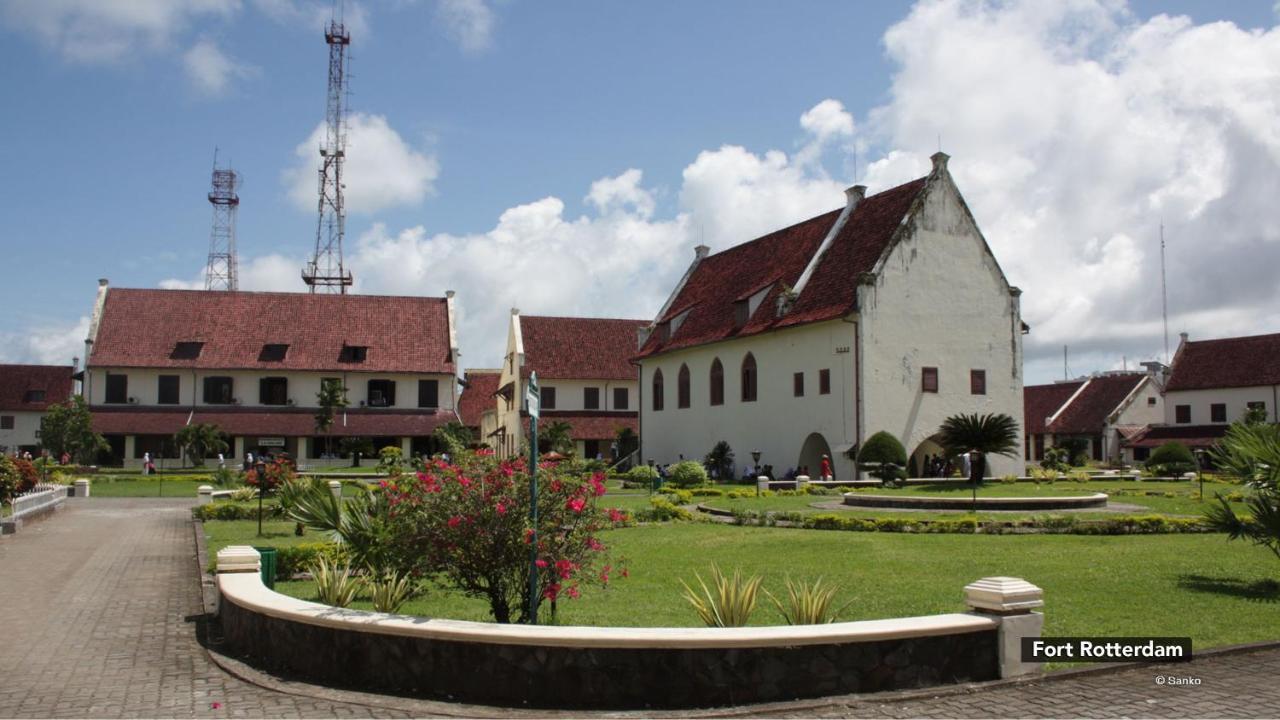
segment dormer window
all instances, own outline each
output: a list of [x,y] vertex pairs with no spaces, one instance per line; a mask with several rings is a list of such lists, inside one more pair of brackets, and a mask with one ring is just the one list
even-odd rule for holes
[[744,327],[749,319],[750,315],[749,308],[749,304],[747,300],[742,300],[734,303],[733,307],[734,311],[734,325],[735,329]]
[[44,402],[46,398],[46,390],[27,390],[24,395],[23,403],[37,403]]
[[194,360],[199,358],[202,352],[204,342],[194,341],[180,341],[175,344],[173,351],[171,352],[170,359],[179,360]]
[[264,344],[257,359],[261,362],[280,362],[285,361],[289,347],[289,344]]
[[348,363],[360,363],[365,361],[367,357],[368,346],[364,346],[344,345],[340,353],[339,362]]
[[657,327],[657,334],[660,342],[664,343],[670,340],[671,334],[671,327],[670,322],[662,322]]

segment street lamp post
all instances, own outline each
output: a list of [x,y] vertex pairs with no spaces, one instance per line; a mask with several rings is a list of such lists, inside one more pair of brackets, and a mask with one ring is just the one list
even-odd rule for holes
[[1197,473],[1199,488],[1199,498],[1200,502],[1203,502],[1203,470],[1205,449],[1201,448],[1196,448],[1194,451],[1197,467]]
[[266,480],[266,463],[259,461],[253,466],[257,474],[258,488],[258,524],[257,535],[263,537],[262,523],[263,513],[263,499],[265,494]]
[[530,521],[532,530],[530,540],[530,562],[528,582],[529,606],[528,612],[530,624],[536,625],[539,599],[537,592],[538,582],[538,570],[537,566],[538,552],[538,492],[537,475],[539,454],[538,449],[537,429],[540,412],[540,397],[536,371],[531,373],[526,389],[526,404],[530,419]]
[[758,478],[760,474],[760,470],[759,461],[762,453],[758,450],[752,450],[750,454],[753,460],[755,477],[752,479],[756,482],[757,496],[758,498],[760,495],[760,490]]

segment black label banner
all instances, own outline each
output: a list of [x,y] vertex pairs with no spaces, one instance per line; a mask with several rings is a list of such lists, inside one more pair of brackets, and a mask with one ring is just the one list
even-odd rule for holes
[[1183,662],[1192,660],[1192,640],[1188,637],[1023,637],[1021,641],[1022,662]]

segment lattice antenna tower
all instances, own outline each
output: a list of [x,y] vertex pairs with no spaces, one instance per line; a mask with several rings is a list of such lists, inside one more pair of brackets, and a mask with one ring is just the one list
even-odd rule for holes
[[312,294],[319,292],[344,294],[353,281],[351,273],[345,269],[343,257],[343,239],[345,232],[345,211],[343,193],[343,170],[346,142],[346,112],[349,33],[341,20],[332,18],[324,35],[329,48],[329,58],[325,140],[319,150],[322,160],[319,172],[318,220],[314,256],[301,273]]
[[239,200],[237,192],[241,180],[232,168],[222,168],[218,166],[217,150],[215,150],[211,187],[207,197],[212,206],[212,224],[205,282],[205,290],[238,291],[238,263],[236,247],[236,223]]

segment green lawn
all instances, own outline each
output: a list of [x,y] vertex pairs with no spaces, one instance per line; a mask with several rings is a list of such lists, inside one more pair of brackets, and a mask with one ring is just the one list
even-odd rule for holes
[[[630,578],[615,580],[608,589],[588,589],[580,600],[559,603],[562,624],[633,626],[694,626],[698,621],[681,596],[680,579],[691,580],[695,571],[705,574],[711,563],[763,574],[766,588],[781,592],[783,576],[811,579],[822,576],[840,586],[840,603],[854,600],[841,619],[868,619],[963,611],[961,587],[982,576],[1009,575],[1025,578],[1045,589],[1046,635],[1189,636],[1201,648],[1280,637],[1280,591],[1264,583],[1280,578],[1280,565],[1267,550],[1228,541],[1221,535],[1088,536],[1051,535],[1003,536],[963,535],[922,535],[828,532],[686,523],[637,526],[607,533],[604,540],[629,571]],[[323,539],[313,531],[297,538],[290,522],[272,521],[265,524],[266,538],[257,538],[255,521],[205,523],[211,557],[225,544],[289,545]],[[432,586],[425,595],[403,608],[409,614],[488,621],[485,603]],[[277,582],[278,591],[314,601],[311,582]],[[763,597],[754,621],[759,624],[777,624],[777,615]],[[370,608],[362,599],[354,607]]]
[[197,495],[197,488],[202,485],[211,483],[208,477],[194,479],[189,476],[179,477],[149,476],[90,476],[90,497],[161,497],[174,498],[178,497],[195,499]]

